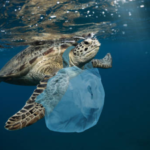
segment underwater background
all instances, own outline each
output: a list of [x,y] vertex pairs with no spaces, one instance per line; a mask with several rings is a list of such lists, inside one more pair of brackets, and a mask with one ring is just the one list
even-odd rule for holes
[[[56,19],[54,22],[48,23],[50,25],[45,25],[43,18],[47,20],[45,15],[40,16],[42,19],[36,20],[37,16],[35,14],[33,24],[31,25],[32,22],[29,17],[31,15],[29,1],[21,0],[19,1],[16,0],[12,1],[0,1],[0,9],[1,13],[0,18],[0,69],[14,56],[19,52],[27,47],[28,43],[26,41],[32,37],[43,35],[42,32],[44,33],[51,32],[52,29],[59,29],[60,33],[66,33],[68,34],[80,32],[84,30],[92,32],[95,28],[99,31],[96,36],[101,43],[101,47],[96,57],[100,59],[105,56],[106,53],[110,52],[113,59],[113,67],[110,69],[99,69],[101,76],[105,92],[105,102],[103,110],[97,125],[82,133],[59,133],[48,130],[45,125],[45,120],[43,119],[28,127],[21,130],[13,131],[8,131],[3,128],[8,118],[22,108],[32,93],[35,88],[34,86],[20,86],[4,83],[0,83],[0,149],[3,150],[28,150],[42,150],[40,149],[47,150],[49,149],[54,150],[150,150],[150,72],[150,0],[144,0],[130,1],[123,0],[109,1],[88,1],[68,1],[63,0],[57,1],[43,0],[43,3],[53,2],[58,6],[64,6],[68,2],[69,4],[65,11],[69,11],[73,10],[75,14],[80,13],[80,15],[73,17],[67,16],[70,20],[70,24],[64,25],[63,19],[67,21],[67,18]],[[60,13],[62,7],[53,7],[53,18],[55,14]],[[49,7],[44,10],[47,14],[51,14],[52,11]],[[38,0],[35,7],[43,7],[43,5]],[[84,5],[88,6],[83,9],[76,7]],[[22,12],[25,15],[21,21],[22,16]],[[34,41],[34,37],[30,39]],[[20,41],[17,38],[19,37]]]

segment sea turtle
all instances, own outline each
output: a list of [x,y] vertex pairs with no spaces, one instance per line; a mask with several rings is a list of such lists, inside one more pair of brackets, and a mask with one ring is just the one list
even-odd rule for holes
[[45,116],[45,109],[42,105],[35,102],[36,97],[45,89],[47,85],[47,81],[52,77],[56,75],[57,71],[63,68],[63,62],[62,55],[67,48],[73,45],[77,45],[69,53],[69,66],[76,66],[84,70],[84,65],[91,61],[93,66],[97,68],[112,68],[112,59],[109,53],[102,59],[98,60],[99,59],[93,59],[97,53],[101,44],[99,42],[96,38],[89,37],[85,39],[85,40],[78,44],[75,39],[69,42],[62,43],[58,41],[46,45],[30,46],[15,56],[1,69],[0,74],[0,81],[1,81],[13,84],[24,85],[37,85],[37,87],[25,105],[21,110],[7,120],[5,127],[8,130],[14,130],[21,129],[34,123]]

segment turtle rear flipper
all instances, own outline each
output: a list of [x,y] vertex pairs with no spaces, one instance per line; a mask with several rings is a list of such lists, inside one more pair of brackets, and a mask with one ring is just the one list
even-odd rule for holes
[[44,117],[45,113],[45,110],[43,106],[39,104],[34,102],[32,105],[27,105],[27,104],[17,113],[11,117],[10,117],[6,123],[5,128],[8,130],[14,130],[21,129],[32,124],[36,122],[40,119]]
[[21,110],[11,117],[10,117],[6,123],[5,128],[8,130],[16,130],[21,129],[27,126],[31,125],[41,119],[45,116],[45,109],[42,105],[35,102],[37,96],[43,92],[47,85],[47,81],[53,76],[45,76],[44,78],[37,87],[34,91],[32,95],[26,103],[24,107]]

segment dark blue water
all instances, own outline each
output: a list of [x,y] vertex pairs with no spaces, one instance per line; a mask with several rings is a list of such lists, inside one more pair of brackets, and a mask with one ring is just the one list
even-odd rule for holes
[[[8,131],[4,129],[4,125],[8,118],[14,114],[23,107],[26,101],[30,96],[35,88],[36,87],[32,87],[11,85],[6,83],[0,83],[0,150],[41,150],[150,150],[150,118],[149,120],[150,112],[150,53],[149,14],[148,16],[149,8],[149,1],[145,1],[144,5],[148,5],[142,10],[136,6],[136,9],[140,9],[140,13],[135,15],[131,20],[125,19],[121,24],[121,19],[118,23],[117,29],[121,29],[118,33],[112,37],[112,35],[105,38],[98,38],[102,45],[100,50],[96,58],[102,58],[105,54],[109,52],[112,54],[113,62],[113,67],[107,70],[99,69],[102,79],[102,81],[106,94],[104,107],[101,116],[97,125],[90,129],[82,133],[71,133],[69,134],[53,132],[48,130],[45,125],[45,121],[44,118],[33,125],[18,131]],[[11,49],[0,49],[0,68],[2,68],[4,64],[20,51],[24,49],[24,47],[14,47]],[[125,29],[120,25],[126,23],[132,25]],[[138,1],[138,6],[143,5],[143,1]],[[129,5],[132,7],[132,15],[135,11],[133,5]],[[130,8],[123,10],[128,12]],[[126,34],[122,36],[123,30]]]
[[[66,134],[58,133],[50,131],[46,128],[44,119],[29,127],[16,131],[6,131],[3,126],[7,119],[9,117],[17,111],[24,105],[26,100],[30,97],[34,87],[17,86],[4,83],[0,84],[1,93],[0,98],[0,111],[1,117],[0,124],[1,142],[0,146],[2,150],[14,149],[17,150],[23,149],[24,150],[36,149],[41,150],[41,149],[48,150],[46,149],[61,150],[59,149],[68,150],[77,150],[75,149],[84,150],[113,150],[150,150],[150,122],[149,118],[150,112],[150,97],[149,93],[150,77],[150,47],[149,45],[150,41],[146,41],[144,42],[136,42],[132,43],[120,42],[103,42],[97,58],[103,57],[106,52],[111,52],[113,59],[113,69],[105,70],[100,69],[100,71],[106,95],[104,109],[97,125],[83,133]],[[11,58],[11,56],[0,59],[0,67]]]

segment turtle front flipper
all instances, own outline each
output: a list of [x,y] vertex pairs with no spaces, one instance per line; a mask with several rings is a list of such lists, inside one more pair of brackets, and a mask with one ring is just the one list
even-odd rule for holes
[[53,76],[45,76],[44,78],[37,87],[36,90],[34,90],[33,94],[31,96],[28,101],[27,101],[25,105],[21,110],[11,117],[10,117],[6,123],[5,128],[8,130],[16,130],[21,129],[27,126],[31,125],[41,119],[45,116],[45,109],[42,105],[35,102],[37,96],[42,93],[45,89],[47,85],[48,80]]
[[102,59],[94,59],[92,60],[92,64],[94,68],[104,68],[105,69],[113,67],[112,66],[112,58],[110,53],[107,53],[105,57]]

